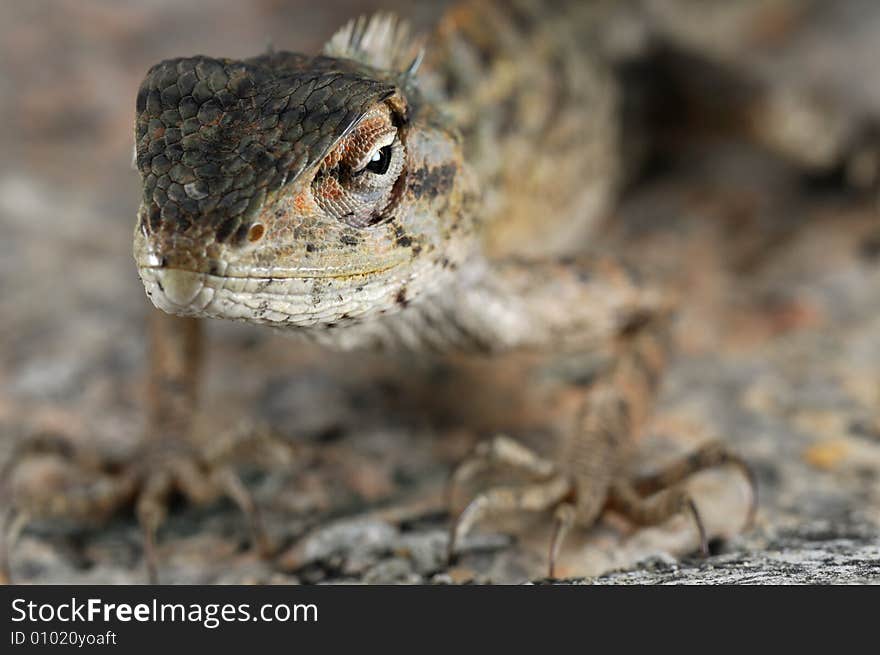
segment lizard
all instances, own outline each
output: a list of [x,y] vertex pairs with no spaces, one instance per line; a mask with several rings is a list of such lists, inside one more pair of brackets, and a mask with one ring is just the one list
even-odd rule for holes
[[[319,56],[274,51],[242,61],[199,56],[166,60],[149,69],[136,101],[135,160],[144,187],[134,235],[134,258],[147,295],[158,310],[150,315],[151,370],[146,455],[119,474],[91,462],[79,466],[93,479],[85,492],[74,494],[85,474],[72,480],[53,459],[35,478],[49,483],[19,494],[21,510],[10,515],[6,532],[16,534],[29,514],[106,514],[133,500],[143,530],[149,577],[157,579],[155,540],[173,490],[201,503],[226,493],[250,516],[254,543],[270,551],[254,502],[232,469],[191,450],[186,439],[198,404],[204,318],[230,319],[287,330],[342,350],[381,348],[485,358],[524,357],[533,380],[549,370],[575,408],[557,431],[551,455],[540,454],[505,435],[484,442],[451,476],[454,490],[490,468],[513,469],[528,478],[525,484],[484,489],[451,521],[449,556],[473,526],[499,512],[525,510],[552,513],[556,527],[547,558],[551,577],[564,536],[574,524],[588,528],[609,508],[644,526],[683,512],[693,517],[700,551],[707,552],[707,538],[695,501],[679,483],[704,468],[733,464],[755,484],[747,463],[720,444],[712,442],[661,472],[636,479],[626,467],[648,416],[670,345],[675,295],[648,285],[613,254],[590,243],[598,222],[608,213],[629,166],[619,62],[641,57],[653,25],[664,38],[686,42],[694,36],[665,28],[663,3],[542,2],[461,2],[449,10],[426,42],[410,36],[406,24],[386,15],[352,21],[333,36]],[[766,128],[753,136],[809,167],[836,164],[853,138],[842,129],[819,154],[811,141]],[[779,114],[770,89],[751,84],[743,113]],[[596,365],[570,380],[556,370],[586,354]],[[695,11],[719,10],[723,3],[683,3]]]

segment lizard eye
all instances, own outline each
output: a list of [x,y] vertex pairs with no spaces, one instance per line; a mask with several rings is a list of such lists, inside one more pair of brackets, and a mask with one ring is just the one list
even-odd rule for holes
[[405,156],[405,149],[396,132],[390,132],[373,141],[368,147],[363,150],[364,154],[353,159],[349,169],[348,190],[354,193],[372,193],[377,192],[384,194],[389,191],[394,182],[403,170]]
[[389,107],[382,104],[366,115],[361,121],[327,156],[312,181],[312,191],[317,203],[328,215],[354,227],[370,227],[393,217],[394,205],[399,198],[406,160],[406,149]]
[[391,145],[387,145],[375,150],[364,170],[377,175],[384,175],[388,170],[391,164],[392,152]]

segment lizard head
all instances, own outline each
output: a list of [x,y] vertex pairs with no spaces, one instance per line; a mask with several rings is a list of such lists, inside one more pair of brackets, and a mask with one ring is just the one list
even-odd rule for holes
[[241,61],[200,57],[167,60],[150,69],[137,97],[136,162],[144,190],[135,232],[134,255],[147,293],[157,307],[170,313],[304,327],[361,321],[377,314],[397,311],[441,282],[467,255],[467,185],[456,135],[420,96],[411,71],[400,73],[387,49],[377,49],[377,30],[384,25],[386,39],[399,44],[396,23],[373,20],[350,24],[316,57],[280,52]]

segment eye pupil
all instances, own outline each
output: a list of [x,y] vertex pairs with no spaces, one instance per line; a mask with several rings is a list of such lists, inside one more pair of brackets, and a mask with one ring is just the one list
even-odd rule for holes
[[389,145],[381,148],[376,151],[371,158],[369,163],[366,165],[365,170],[378,175],[383,175],[388,171],[391,161],[391,146]]

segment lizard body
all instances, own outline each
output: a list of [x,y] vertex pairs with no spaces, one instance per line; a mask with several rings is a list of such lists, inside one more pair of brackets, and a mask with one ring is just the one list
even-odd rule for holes
[[[520,349],[543,351],[553,361],[576,352],[604,352],[609,358],[558,438],[551,460],[500,436],[455,472],[456,488],[493,463],[525,470],[535,481],[521,488],[493,488],[474,498],[453,526],[448,552],[475,523],[501,510],[554,509],[559,526],[551,550],[551,575],[562,536],[574,522],[590,526],[609,503],[640,523],[656,522],[683,510],[694,514],[704,552],[707,540],[693,500],[679,487],[652,501],[643,501],[622,477],[634,437],[644,424],[664,360],[669,303],[609,259],[553,261],[547,256],[576,253],[591,224],[606,211],[619,176],[619,96],[609,60],[582,32],[604,24],[594,14],[611,11],[611,4],[596,3],[581,17],[582,3],[464,3],[450,12],[428,45],[422,88],[405,28],[389,16],[351,23],[331,40],[321,58],[275,53],[240,62],[198,57],[161,63],[149,72],[138,97],[137,159],[146,183],[134,251],[147,293],[159,309],[184,316],[229,318],[295,329],[336,347],[383,346],[500,353]],[[189,91],[204,104],[180,124],[181,94]],[[717,449],[685,471],[736,459]],[[169,143],[168,129],[181,130],[180,147]]]
[[[119,492],[97,497],[107,507],[135,496],[155,577],[153,541],[173,489],[202,502],[225,492],[253,517],[254,539],[266,546],[253,504],[229,467],[220,468],[175,445],[186,441],[197,397],[202,318],[224,318],[283,328],[340,349],[380,347],[518,359],[536,388],[551,380],[550,405],[567,410],[552,418],[552,446],[539,454],[504,436],[486,442],[454,473],[453,486],[465,484],[489,467],[513,468],[530,479],[524,486],[492,487],[476,496],[453,524],[449,551],[477,522],[502,510],[552,510],[558,527],[551,545],[551,571],[563,537],[572,524],[588,527],[610,506],[639,524],[654,524],[682,511],[694,517],[704,552],[707,536],[692,498],[677,483],[701,468],[731,463],[750,475],[742,460],[713,443],[655,476],[633,481],[626,469],[635,439],[647,419],[667,354],[673,297],[642,282],[593,238],[629,168],[625,95],[618,68],[649,53],[655,40],[703,48],[712,64],[725,70],[752,32],[743,18],[717,42],[682,28],[675,18],[689,7],[711,24],[719,16],[755,16],[757,2],[535,2],[461,2],[448,11],[428,40],[411,39],[405,25],[386,15],[352,22],[337,33],[318,57],[277,51],[240,61],[199,56],[162,61],[149,70],[138,94],[135,140],[143,191],[134,238],[134,255],[147,295],[160,311],[150,319],[153,348],[150,394],[152,450]],[[811,167],[837,163],[850,136],[849,121],[818,149],[814,140],[764,127],[751,131],[756,139]],[[780,107],[762,81],[751,79],[736,108],[747,123]],[[807,3],[771,2],[782,17],[796,16]],[[561,372],[584,356],[595,364],[593,371]]]

